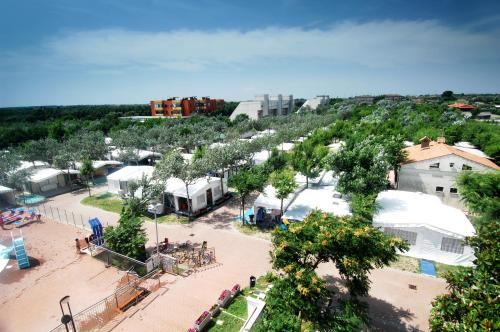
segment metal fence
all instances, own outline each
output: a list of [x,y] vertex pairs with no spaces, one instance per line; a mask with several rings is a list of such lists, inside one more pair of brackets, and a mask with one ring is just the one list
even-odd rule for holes
[[[96,216],[92,216],[84,215],[68,210],[59,207],[53,206],[46,204],[41,204],[35,207],[31,207],[31,209],[35,209],[36,213],[40,214],[50,220],[69,225],[82,229],[86,230],[91,232],[92,230],[88,221]],[[102,226],[109,226],[107,224]]]
[[[121,254],[114,251],[104,246],[101,238],[100,240],[96,240],[90,241],[89,249],[91,254],[91,256],[104,262],[108,266],[113,266],[119,269],[124,271],[128,271],[132,270],[141,275],[145,275],[153,270],[159,264],[153,264],[152,260],[150,265],[148,262],[143,262]],[[101,240],[100,244],[96,243]]]
[[[110,322],[122,312],[126,310],[131,306],[135,305],[148,295],[153,292],[159,289],[161,285],[158,272],[154,271],[141,278],[136,277],[132,277],[127,284],[119,288],[111,295],[72,316],[77,331],[97,331],[101,329]],[[49,332],[67,332],[65,324],[61,324]]]

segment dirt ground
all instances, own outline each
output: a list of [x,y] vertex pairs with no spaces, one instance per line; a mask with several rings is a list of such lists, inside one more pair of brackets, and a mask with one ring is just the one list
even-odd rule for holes
[[[240,210],[235,200],[187,225],[173,224],[158,224],[160,242],[167,236],[170,242],[191,240],[195,244],[207,240],[209,247],[215,247],[217,259],[220,264],[210,269],[197,273],[185,278],[165,275],[162,279],[168,282],[165,288],[149,296],[151,301],[123,314],[124,318],[112,331],[186,331],[201,313],[215,303],[221,291],[238,283],[246,287],[251,275],[259,276],[270,270],[269,253],[272,244],[266,239],[240,233],[234,226],[234,220]],[[75,255],[72,242],[77,231],[74,227],[61,225],[59,236],[53,237],[55,243],[48,256],[40,255],[42,260],[61,258],[61,264],[52,263],[51,271],[54,277],[41,279],[42,273],[35,277],[18,281],[19,292],[3,300],[0,311],[1,331],[10,331],[12,326],[23,327],[15,330],[36,330],[23,321],[19,308],[36,308],[44,313],[37,315],[56,322],[59,316],[57,301],[62,295],[70,294],[76,311],[108,295],[107,289],[117,280],[117,275],[105,270],[102,264],[88,257],[79,258]],[[370,304],[370,312],[376,331],[427,331],[431,300],[438,294],[445,292],[445,280],[387,268],[373,271],[371,275],[371,291],[367,300]],[[115,224],[119,218],[116,214],[80,204],[81,199],[87,196],[86,191],[56,196],[45,204],[90,217],[98,217],[105,224]],[[338,273],[331,264],[326,264],[317,271],[325,277],[332,287],[342,289]],[[28,288],[38,279],[45,280],[45,286],[31,296],[23,295],[21,288]],[[145,228],[149,238],[148,246],[153,247],[155,243],[155,224],[146,221]],[[61,245],[56,240],[65,237],[69,243]],[[417,285],[417,290],[410,289],[408,284]],[[101,187],[93,192],[105,191],[107,187]],[[82,274],[80,266],[85,266],[85,275]],[[59,267],[64,273],[54,273]],[[2,280],[2,298],[5,285]],[[75,282],[79,282],[79,286],[74,288]],[[44,330],[54,326],[48,324]],[[50,294],[51,300],[46,300]]]
[[[66,295],[70,295],[70,303],[73,313],[78,312],[113,292],[116,283],[122,274],[114,269],[106,269],[102,263],[85,254],[76,254],[74,238],[85,236],[83,232],[71,226],[46,221],[42,223],[32,224],[21,229],[25,240],[27,252],[31,262],[31,268],[19,270],[15,259],[11,259],[6,268],[0,272],[0,331],[4,332],[15,331],[48,331],[60,324],[61,311],[59,305],[59,300]],[[2,245],[11,246],[10,231],[0,230],[0,237]],[[16,236],[20,234],[16,228],[12,233]]]

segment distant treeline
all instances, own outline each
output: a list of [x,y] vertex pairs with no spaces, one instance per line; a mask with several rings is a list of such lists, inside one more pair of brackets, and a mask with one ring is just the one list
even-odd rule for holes
[[[100,131],[107,135],[112,130],[125,128],[131,125],[131,121],[124,121],[119,117],[130,116],[145,116],[150,115],[150,106],[146,104],[138,104],[134,105],[85,105],[63,106],[40,106],[22,107],[0,108],[0,150],[23,143],[30,140],[36,140],[48,137],[60,140],[64,137],[70,136],[74,133],[83,128],[93,131]],[[213,116],[229,116],[237,106],[238,102],[226,102],[224,108],[215,112]]]

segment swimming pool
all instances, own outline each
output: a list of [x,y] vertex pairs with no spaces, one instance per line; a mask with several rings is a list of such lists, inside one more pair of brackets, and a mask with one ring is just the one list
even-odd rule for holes
[[41,202],[45,201],[46,198],[44,196],[31,194],[29,195],[18,195],[16,198],[16,202],[19,204],[25,204],[29,205],[41,203]]

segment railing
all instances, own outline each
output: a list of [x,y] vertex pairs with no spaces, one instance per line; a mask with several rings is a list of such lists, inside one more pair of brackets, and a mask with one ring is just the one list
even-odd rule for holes
[[84,215],[58,207],[47,205],[49,204],[41,204],[36,207],[32,207],[37,213],[42,215],[51,220],[61,223],[74,226],[75,227],[89,231],[93,231],[92,230],[88,221],[94,217]]
[[[121,313],[131,306],[136,304],[150,293],[155,291],[161,287],[160,278],[155,278],[158,271],[154,271],[141,278],[135,278],[123,286],[119,288],[111,295],[73,315],[73,319],[77,331],[97,331],[101,329],[108,323]],[[67,332],[65,324],[61,324],[49,332]]]

